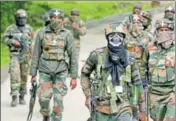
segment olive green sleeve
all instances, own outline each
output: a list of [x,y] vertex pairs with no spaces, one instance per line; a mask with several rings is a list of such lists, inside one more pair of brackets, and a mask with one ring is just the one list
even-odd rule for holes
[[32,54],[32,58],[30,70],[30,75],[32,76],[36,76],[37,75],[37,71],[39,63],[40,57],[42,53],[42,37],[44,33],[42,31],[42,30],[38,32],[36,38],[35,37],[35,42]]
[[81,23],[80,27],[79,32],[81,36],[85,35],[87,31],[86,28],[85,22],[81,21]]
[[71,32],[69,32],[66,39],[67,43],[66,49],[69,57],[69,59],[70,65],[69,63],[70,67],[69,68],[70,72],[70,76],[73,78],[77,78],[78,74],[78,60],[76,48],[75,42],[73,38],[73,34],[72,36]]
[[95,51],[94,51],[92,52],[91,52],[88,58],[82,68],[81,75],[81,84],[83,92],[87,99],[89,96],[91,96],[90,84],[90,80],[89,79],[92,72],[96,67],[97,61],[97,55]]

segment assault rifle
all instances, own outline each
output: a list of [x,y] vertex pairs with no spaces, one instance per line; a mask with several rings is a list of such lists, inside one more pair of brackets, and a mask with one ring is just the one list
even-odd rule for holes
[[37,87],[37,83],[38,82],[34,81],[32,83],[32,89],[30,89],[31,99],[30,97],[29,107],[29,111],[27,119],[27,121],[31,121],[32,116],[33,112],[33,109],[35,104],[36,96]]

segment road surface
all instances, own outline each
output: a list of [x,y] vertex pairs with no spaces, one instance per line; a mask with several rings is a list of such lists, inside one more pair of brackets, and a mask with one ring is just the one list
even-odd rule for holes
[[[84,105],[85,98],[82,92],[82,90],[80,84],[80,80],[78,80],[78,85],[76,89],[71,91],[70,88],[69,88],[68,93],[64,98],[64,107],[63,120],[61,121],[86,121],[86,120],[89,116],[89,112],[85,106]],[[28,105],[29,99],[29,91],[26,97],[27,105],[19,105],[16,107],[10,107],[11,100],[10,91],[10,83],[9,76],[5,81],[5,82],[1,84],[1,121],[26,121],[26,119],[28,114],[28,110],[29,104]],[[81,45],[81,49],[79,65],[79,74],[80,76],[80,72],[82,65],[83,67],[84,61],[88,56],[90,52],[96,48],[104,46],[106,46],[106,42],[103,29],[104,29],[105,25],[104,25],[99,26],[99,27],[91,29],[88,30],[86,36],[82,37]],[[42,121],[42,117],[39,111],[40,108],[38,103],[38,99],[37,98],[36,102],[32,119],[32,121]],[[157,19],[161,18],[163,16],[162,11],[161,13],[154,16],[153,22]],[[70,80],[68,78],[67,83],[69,87]],[[30,88],[30,84],[28,80],[28,89]],[[51,108],[52,106],[52,99],[51,101]]]

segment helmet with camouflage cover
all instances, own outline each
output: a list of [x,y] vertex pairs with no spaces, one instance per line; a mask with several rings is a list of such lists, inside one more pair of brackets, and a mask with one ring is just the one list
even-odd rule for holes
[[169,6],[169,8],[168,6],[165,10],[165,13],[164,18],[168,19],[172,21],[174,20],[174,17],[175,11],[174,7]]
[[50,11],[49,14],[50,18],[54,16],[57,16],[63,18],[65,17],[64,11],[60,9],[54,9]]
[[151,17],[152,17],[150,11],[145,11],[147,12],[142,12],[143,21],[143,25],[146,26],[150,25],[152,20]]
[[15,16],[16,24],[20,26],[24,26],[26,24],[27,20],[27,12],[23,9],[18,9],[16,13],[15,12]]
[[73,9],[70,11],[70,15],[75,15],[79,16],[80,14],[79,10],[77,9]]
[[157,20],[155,24],[156,31],[157,30],[160,28],[168,28],[172,30],[174,30],[174,23],[171,21],[167,19],[160,19],[162,20]]
[[112,33],[119,33],[123,34],[124,38],[125,37],[127,33],[127,29],[125,25],[121,23],[111,23],[107,25],[105,29],[105,35],[107,36]]
[[138,3],[137,2],[134,6],[134,8],[136,8],[142,10],[142,5]]

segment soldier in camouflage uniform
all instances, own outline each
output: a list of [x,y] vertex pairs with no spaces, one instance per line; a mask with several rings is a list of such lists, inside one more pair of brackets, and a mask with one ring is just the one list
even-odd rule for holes
[[71,31],[73,34],[76,44],[76,46],[78,54],[78,58],[79,58],[80,44],[80,36],[84,36],[86,33],[86,29],[85,22],[80,19],[79,18],[80,14],[79,10],[75,9],[72,9],[70,12],[70,16],[66,18],[65,17],[64,23],[64,27]]
[[[148,44],[151,40],[152,38],[149,37],[147,32],[143,30],[143,25],[142,20],[137,16],[139,15],[134,14],[133,17],[133,19],[129,29],[130,29],[129,34],[126,38],[125,41],[126,48],[127,48],[129,52],[131,52],[134,56],[136,60],[136,62],[139,67],[140,76],[144,87],[145,91],[147,91],[147,77],[146,73],[147,69],[147,58],[146,49]],[[138,110],[133,110],[134,116],[135,117],[137,118],[137,114],[136,111]]]
[[152,17],[150,12],[148,11],[144,12],[142,12],[142,17],[143,21],[142,19],[143,23],[143,27],[145,27],[143,29],[144,31],[151,32],[152,26]]
[[[54,103],[53,110],[51,116],[53,121],[61,121],[62,117],[62,113],[64,109],[63,104],[63,98],[67,93],[68,88],[66,84],[67,69],[68,70],[69,69],[70,74],[71,78],[70,85],[73,90],[76,86],[77,82],[76,82],[78,66],[78,61],[76,55],[76,46],[73,37],[72,33],[68,30],[64,28],[63,29],[64,12],[59,9],[55,9],[57,10],[52,10],[50,13],[50,21],[51,23],[47,26],[43,28],[38,32],[35,43],[33,52],[30,74],[32,76],[31,81],[35,81],[36,79],[37,74],[37,70],[39,70],[39,82],[40,82],[38,91],[39,101],[41,107],[40,112],[43,116],[43,121],[49,121],[50,119],[50,101],[53,95]],[[68,65],[65,61],[65,52],[67,52],[69,57],[70,57],[70,65],[68,68]]]
[[176,121],[176,112],[175,91],[175,54],[174,31],[174,27],[170,20],[164,19],[161,20],[157,20],[155,26],[156,24],[156,38],[155,43],[151,43],[148,45],[149,61],[148,59],[149,72],[148,70],[149,76],[149,83],[150,87],[149,90],[150,114],[153,121]]
[[[9,67],[10,79],[11,91],[12,99],[11,106],[14,107],[17,105],[17,98],[18,94],[20,94],[19,99],[19,103],[24,105],[26,103],[24,99],[24,97],[26,93],[26,86],[28,73],[29,63],[31,51],[31,47],[33,39],[33,30],[31,26],[27,24],[27,14],[25,10],[21,9],[20,9],[15,13],[15,17],[16,23],[14,24],[9,26],[6,30],[2,39],[3,43],[4,43],[9,47],[10,55],[10,63]],[[27,53],[23,53],[24,48],[25,49],[28,50]],[[22,43],[25,43],[26,46],[24,47]]]
[[174,7],[169,6],[169,7],[165,9],[164,19],[165,18],[171,20],[169,21],[174,21],[175,19],[175,11]]
[[141,4],[137,4],[139,3],[135,4],[133,9],[133,13],[126,17],[124,21],[123,20],[123,24],[127,26],[127,30],[130,26],[131,21],[132,23],[133,18],[133,14],[137,14],[139,16],[143,15],[142,14],[142,8]]
[[[107,47],[99,48],[91,52],[82,69],[81,80],[81,85],[86,98],[85,105],[91,110],[92,107],[90,105],[93,98],[95,98],[96,106],[95,119],[93,120],[100,121],[132,121],[132,111],[130,101],[130,97],[134,105],[140,102],[140,110],[143,115],[145,110],[144,105],[144,97],[142,83],[140,79],[140,76],[137,64],[134,56],[130,52],[125,49],[124,44],[124,39],[126,35],[126,27],[121,24],[119,25],[109,24],[106,28],[105,34],[107,39],[108,43]],[[95,72],[95,79],[93,83],[94,85],[94,94],[91,93],[92,91],[90,87],[90,76],[92,72]],[[131,92],[127,90],[129,90],[129,86],[131,86]],[[93,95],[96,97],[91,97]],[[130,96],[131,93],[132,99]]]

